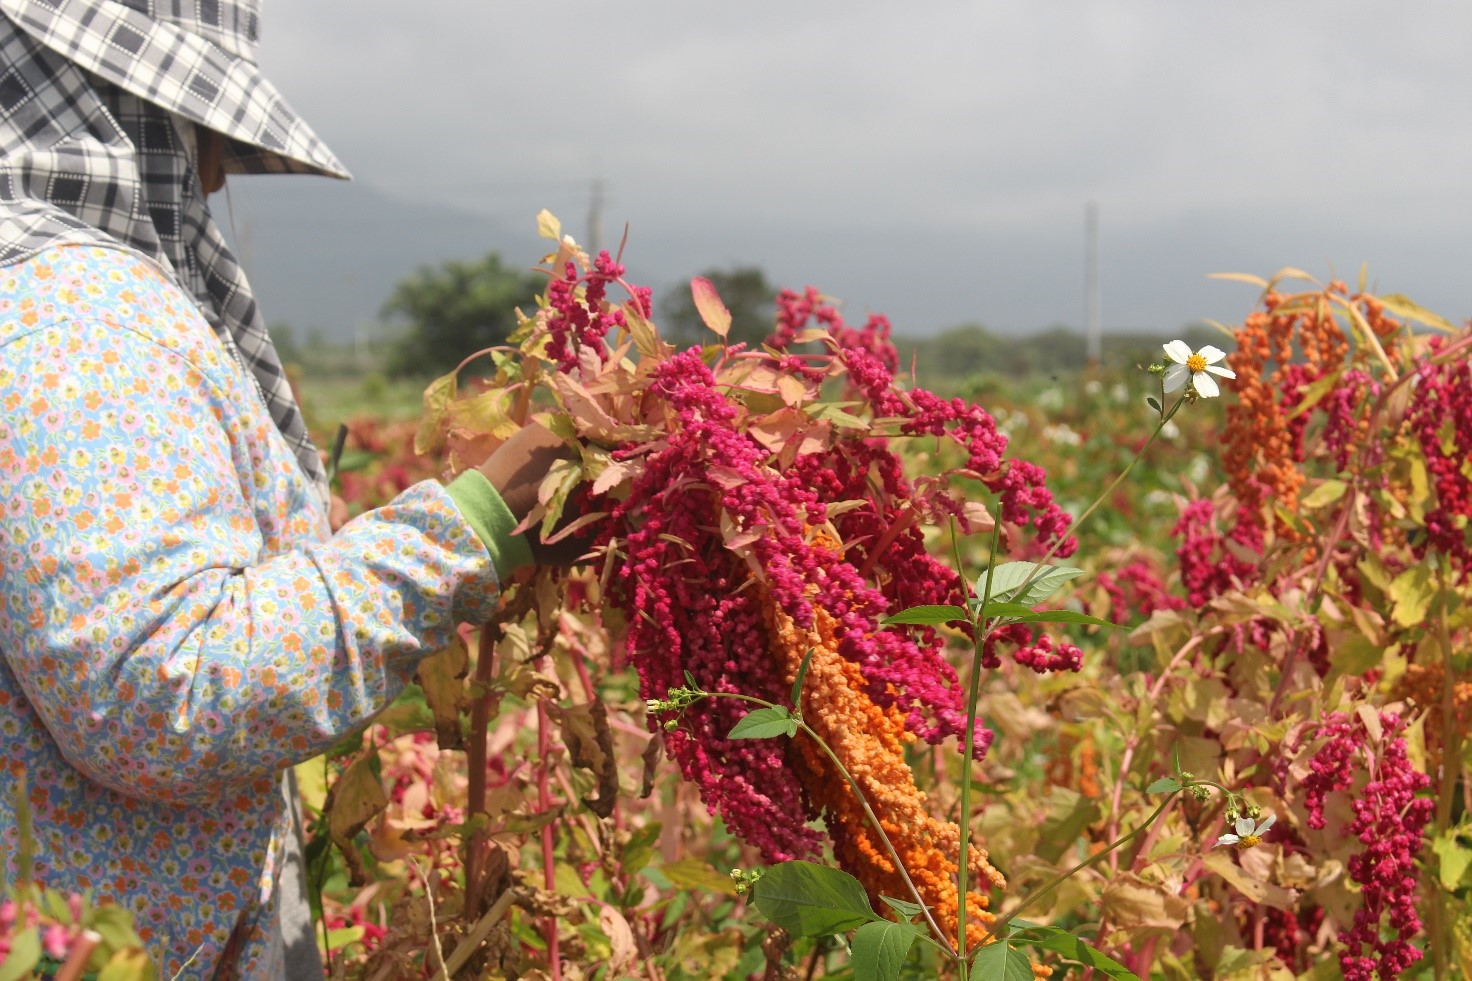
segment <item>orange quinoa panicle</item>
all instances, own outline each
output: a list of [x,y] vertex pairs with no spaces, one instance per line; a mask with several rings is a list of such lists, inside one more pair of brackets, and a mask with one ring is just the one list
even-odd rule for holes
[[[916,738],[906,730],[901,712],[876,705],[866,694],[866,682],[859,667],[837,654],[836,620],[822,609],[816,610],[813,629],[801,630],[764,592],[762,600],[772,641],[772,651],[791,683],[809,649],[813,652],[802,693],[801,716],[826,742],[859,784],[926,904],[931,907],[941,928],[954,940],[958,927],[955,855],[959,852],[959,827],[933,817],[904,757],[904,747]],[[839,864],[862,882],[879,911],[888,912],[878,899],[882,895],[908,900],[913,898],[847,782],[820,747],[810,739],[794,739],[793,763],[812,803],[824,816]],[[968,943],[979,943],[994,920],[985,894],[969,892]],[[988,855],[973,836],[970,852],[972,880],[1005,887],[1005,878],[988,863]]]

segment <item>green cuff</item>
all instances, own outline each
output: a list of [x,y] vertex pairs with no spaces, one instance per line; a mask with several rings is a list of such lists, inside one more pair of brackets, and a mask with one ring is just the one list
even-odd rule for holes
[[472,469],[464,472],[447,485],[446,490],[484,545],[491,557],[498,579],[503,579],[519,567],[532,564],[533,558],[529,544],[524,534],[512,534],[518,521],[489,480],[478,470]]

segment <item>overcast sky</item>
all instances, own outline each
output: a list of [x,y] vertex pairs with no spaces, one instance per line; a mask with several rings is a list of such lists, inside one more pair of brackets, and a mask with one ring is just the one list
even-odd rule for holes
[[1201,317],[1240,319],[1253,300],[1251,288],[1205,280],[1214,271],[1270,272],[1287,264],[1352,278],[1364,261],[1381,290],[1407,293],[1457,320],[1472,314],[1472,4],[1445,2],[1185,2],[1181,0],[922,2],[778,0],[515,3],[457,0],[412,4],[382,0],[266,0],[260,60],[266,72],[368,188],[411,200],[482,211],[513,237],[487,245],[526,250],[512,260],[534,261],[533,215],[545,205],[584,238],[592,178],[606,180],[605,239],[630,224],[630,273],[661,288],[708,265],[759,262],[779,284],[811,283],[844,298],[852,311],[881,310],[915,333],[973,320],[1009,331],[1083,321],[1084,207],[1092,199],[1100,206],[1105,327],[1170,329]]

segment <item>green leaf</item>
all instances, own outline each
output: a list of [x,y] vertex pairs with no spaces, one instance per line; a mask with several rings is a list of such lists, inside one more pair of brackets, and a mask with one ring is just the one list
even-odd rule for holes
[[1462,836],[1472,830],[1465,826],[1449,829],[1432,840],[1431,846],[1438,859],[1438,874],[1443,887],[1450,891],[1457,890],[1466,876],[1469,865],[1472,865],[1472,854]]
[[1033,562],[1007,562],[993,568],[977,581],[976,595],[985,597],[987,575],[991,577],[990,599],[1005,602],[1014,602],[1031,608],[1051,596],[1065,583],[1083,574],[1083,569],[1060,566],[1040,566]]
[[858,429],[869,429],[872,423],[845,410],[850,407],[862,404],[857,402],[815,402],[807,408],[807,416],[814,421],[826,421],[837,428]]
[[1345,482],[1335,479],[1325,479],[1300,501],[1301,507],[1314,509],[1326,506],[1335,502],[1342,498],[1348,486]]
[[1020,623],[1057,623],[1094,625],[1118,628],[1122,626],[1111,621],[1070,610],[1051,610],[1047,611],[1030,611],[1026,614],[1009,616],[1008,619]]
[[1015,943],[1030,944],[1059,953],[1069,960],[1094,969],[1107,977],[1121,981],[1140,981],[1139,977],[1108,956],[1067,931],[1052,927],[1029,925],[1027,933],[1038,934],[1038,937],[1020,936],[1014,937]]
[[809,669],[815,648],[810,647],[805,654],[797,673],[792,690],[792,705],[794,710],[801,710],[801,692],[806,675]]
[[649,823],[635,830],[624,847],[620,859],[621,871],[626,875],[633,874],[644,868],[652,858],[662,830],[662,822],[650,821]]
[[[144,945],[133,929],[131,915],[120,907],[108,905],[93,908],[88,926],[102,937],[102,941],[111,951],[115,952],[130,948],[140,948]],[[325,834],[320,840],[327,842]]]
[[729,876],[720,874],[708,863],[697,858],[688,858],[660,866],[658,870],[673,885],[686,889],[703,889],[731,896],[737,895],[736,886]]
[[880,625],[935,625],[958,621],[967,622],[966,610],[958,606],[944,605],[921,605],[904,610],[881,620]]
[[1149,406],[1159,414],[1163,414],[1163,409],[1159,400],[1152,396],[1147,396],[1146,401]]
[[880,896],[881,900],[903,918],[908,920],[924,912],[924,907],[915,903],[886,896]]
[[1180,781],[1172,777],[1165,777],[1157,780],[1145,789],[1147,794],[1173,793],[1182,789],[1182,785]]
[[982,606],[980,598],[971,600],[971,606],[978,611],[978,617],[985,620],[1005,618],[1010,619],[1030,615],[1034,613],[1031,607],[1018,603],[993,598]]
[[897,981],[902,966],[919,931],[912,924],[883,921],[864,924],[855,932],[852,942],[852,959],[855,981]]
[[1297,406],[1288,414],[1287,418],[1292,419],[1310,410],[1331,392],[1338,384],[1342,374],[1341,370],[1327,375],[1313,383],[1305,390]]
[[751,739],[770,738],[783,735],[790,736],[797,732],[797,724],[786,708],[774,706],[767,708],[759,708],[750,712],[735,725],[728,735],[729,739]]
[[999,940],[982,948],[975,956],[970,976],[975,981],[1033,981],[1034,977],[1030,960],[1025,952],[1019,950],[1006,940]]
[[30,976],[34,967],[39,963],[42,951],[39,930],[31,928],[14,935],[10,942],[10,952],[0,964],[0,981],[19,981]]
[[857,879],[841,870],[804,861],[790,861],[771,866],[756,882],[751,892],[754,903],[765,916],[794,937],[818,937],[842,933],[866,923],[880,921],[870,907],[865,889]]
[[365,934],[365,928],[359,925],[328,930],[324,942],[329,951],[337,951],[361,941]]

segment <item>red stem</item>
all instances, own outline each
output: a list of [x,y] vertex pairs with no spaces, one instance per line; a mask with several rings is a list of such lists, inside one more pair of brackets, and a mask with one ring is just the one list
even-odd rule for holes
[[[491,699],[484,695],[474,700],[471,711],[470,737],[467,749],[468,782],[467,811],[470,816],[486,812],[486,777],[488,762],[488,727],[490,719]],[[480,916],[484,897],[484,876],[488,842],[485,832],[477,830],[466,840],[466,884],[465,913],[467,921],[473,922]],[[488,625],[480,628],[473,680],[481,684],[489,683],[492,677],[495,648],[494,630]]]
[[[544,813],[552,808],[553,804],[550,788],[548,756],[551,750],[550,721],[545,701],[538,701],[537,706],[538,734],[537,741],[541,765],[538,778],[539,810]],[[555,867],[555,821],[543,826],[541,831],[542,857],[544,869],[544,887],[550,892],[556,892]],[[551,981],[561,981],[559,942],[557,921],[555,917],[544,917],[542,925],[547,948]]]

